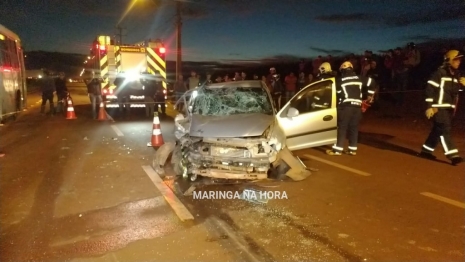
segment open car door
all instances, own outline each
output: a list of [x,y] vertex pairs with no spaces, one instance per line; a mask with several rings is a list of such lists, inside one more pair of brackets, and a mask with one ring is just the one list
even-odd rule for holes
[[337,122],[336,99],[336,91],[334,78],[318,81],[307,86],[300,91],[278,112],[277,117],[278,122],[284,131],[287,138],[287,147],[291,150],[295,150],[332,144],[336,143],[337,137]]

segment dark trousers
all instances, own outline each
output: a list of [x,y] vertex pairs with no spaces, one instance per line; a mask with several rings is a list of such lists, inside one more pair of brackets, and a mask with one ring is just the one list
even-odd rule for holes
[[45,108],[47,101],[49,101],[50,111],[51,114],[53,114],[55,113],[54,109],[53,94],[54,93],[43,93],[42,96],[42,102],[41,109],[41,113],[43,113],[45,112]]
[[158,108],[160,105],[162,114],[166,114],[166,105],[165,101],[164,94],[162,95],[156,95],[155,98],[154,112],[158,112]]
[[395,91],[398,92],[394,94],[395,100],[395,105],[401,106],[404,102],[404,97],[405,93],[404,93],[407,89],[409,77],[408,71],[406,72],[400,73],[396,73],[394,76],[393,83],[394,81]]
[[349,151],[357,151],[358,135],[358,129],[359,123],[362,117],[361,108],[356,106],[343,106],[345,105],[338,107],[337,112],[337,120],[338,124],[337,135],[337,142],[335,146],[333,146],[333,151],[343,152],[344,143],[348,132],[349,144]]
[[449,109],[438,109],[438,111],[433,117],[433,126],[422,148],[422,152],[428,153],[432,153],[440,141],[443,147],[446,157],[451,158],[458,156],[458,151],[451,139],[450,133],[451,131],[451,125],[452,115],[453,111]]

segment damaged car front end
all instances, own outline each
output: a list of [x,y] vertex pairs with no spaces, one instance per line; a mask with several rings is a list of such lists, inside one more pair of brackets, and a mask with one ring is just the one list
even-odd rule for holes
[[260,180],[269,178],[278,163],[282,163],[280,155],[286,147],[286,136],[276,120],[276,112],[271,101],[271,97],[264,83],[260,81],[238,81],[202,86],[186,95],[191,97],[185,100],[185,114],[178,114],[175,119],[175,133],[177,141],[173,148],[172,162],[176,173],[193,181],[197,180],[200,176],[215,179],[238,180]]
[[194,180],[200,176],[218,179],[249,180],[267,179],[272,162],[276,161],[278,152],[285,146],[285,135],[275,119],[275,111],[271,102],[270,95],[260,81],[243,81],[232,83],[225,83],[200,87],[191,93],[189,101],[186,101],[186,116],[180,114],[175,119],[177,143],[173,153],[175,160],[175,171]]

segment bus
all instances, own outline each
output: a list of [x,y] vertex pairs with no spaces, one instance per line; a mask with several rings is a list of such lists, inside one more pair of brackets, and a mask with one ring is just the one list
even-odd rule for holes
[[0,24],[0,122],[4,122],[8,117],[16,117],[17,114],[27,106],[27,93],[25,67],[23,50],[20,39],[17,34],[16,34],[4,26]]

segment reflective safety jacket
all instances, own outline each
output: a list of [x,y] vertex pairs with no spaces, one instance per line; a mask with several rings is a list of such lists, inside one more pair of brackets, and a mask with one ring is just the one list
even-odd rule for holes
[[430,78],[428,82],[426,89],[426,98],[427,108],[439,108],[448,109],[455,108],[455,100],[460,90],[460,84],[456,76],[455,78],[449,71],[444,68],[439,68]]
[[375,87],[376,85],[373,79],[369,77],[358,76],[353,72],[349,72],[344,74],[340,77],[336,79],[336,89],[338,97],[338,104],[341,106],[348,106],[361,107],[363,97],[368,95],[369,96],[373,96],[375,93]]

